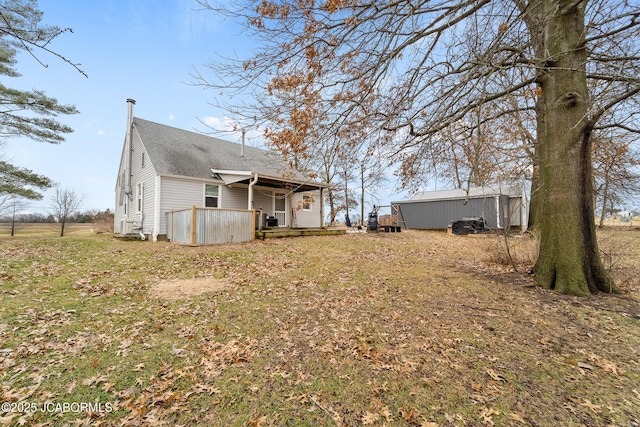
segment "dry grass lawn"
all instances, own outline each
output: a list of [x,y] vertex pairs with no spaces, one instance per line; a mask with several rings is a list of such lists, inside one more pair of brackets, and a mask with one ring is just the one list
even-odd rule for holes
[[640,420],[640,232],[621,228],[600,233],[605,260],[625,294],[576,299],[535,288],[527,271],[535,250],[527,237],[511,240],[520,274],[503,263],[496,236],[453,236],[431,231],[299,238],[193,248],[167,243],[121,242],[109,236],[77,232],[64,238],[0,235],[0,376],[2,384],[0,423],[4,425],[194,426],[638,426]]

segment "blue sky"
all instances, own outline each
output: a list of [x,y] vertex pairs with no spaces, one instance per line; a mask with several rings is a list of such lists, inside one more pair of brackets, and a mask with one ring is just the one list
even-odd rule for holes
[[[207,129],[199,122],[225,123],[224,113],[210,105],[216,93],[190,85],[193,67],[200,69],[218,54],[241,53],[248,48],[246,38],[241,33],[241,28],[209,11],[199,11],[196,0],[39,0],[39,9],[44,12],[43,23],[73,28],[73,33],[62,34],[50,47],[77,64],[89,75],[88,79],[57,58],[43,54],[39,55],[46,68],[24,52],[19,55],[17,69],[23,76],[5,80],[6,85],[14,88],[43,90],[61,103],[75,105],[80,112],[76,115],[60,117],[60,121],[75,129],[62,144],[54,145],[39,143],[26,139],[9,139],[4,148],[4,156],[14,164],[51,178],[60,185],[86,197],[81,210],[114,208],[114,187],[126,129],[127,98],[136,99],[134,116],[183,129],[202,131]],[[28,211],[44,212],[49,208],[54,190],[48,190],[43,200],[31,202]],[[240,140],[240,133],[221,136],[231,141]],[[384,204],[396,196],[381,195],[380,201]]]

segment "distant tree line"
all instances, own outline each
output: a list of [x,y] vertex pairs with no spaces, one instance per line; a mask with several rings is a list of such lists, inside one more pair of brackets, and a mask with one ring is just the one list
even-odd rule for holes
[[[91,209],[83,211],[79,211],[71,214],[67,220],[68,223],[98,223],[113,222],[113,212],[108,208],[104,210]],[[15,222],[22,223],[56,223],[57,221],[54,215],[50,213],[37,213],[25,212],[16,214],[15,218]],[[0,222],[5,223],[11,222],[14,220],[12,214],[0,215]]]

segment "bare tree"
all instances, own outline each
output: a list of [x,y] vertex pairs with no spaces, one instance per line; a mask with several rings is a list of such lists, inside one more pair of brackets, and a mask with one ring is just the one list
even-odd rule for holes
[[[401,0],[392,2],[333,0],[319,2],[236,0],[219,7],[200,0],[205,7],[239,20],[261,41],[254,57],[211,63],[210,70],[217,80],[199,82],[216,90],[251,93],[259,99],[259,109],[246,108],[242,115],[269,122],[273,110],[299,119],[279,143],[291,138],[290,150],[300,149],[294,142],[306,132],[314,114],[322,114],[336,134],[364,119],[389,133],[385,143],[400,155],[424,165],[429,153],[443,151],[443,132],[458,123],[478,123],[478,108],[488,115],[480,120],[488,124],[502,117],[532,110],[536,119],[532,191],[535,223],[540,233],[540,252],[535,268],[537,285],[563,293],[578,295],[618,291],[601,263],[596,239],[593,201],[592,136],[605,112],[617,117],[606,124],[631,133],[640,129],[637,104],[640,85],[640,43],[637,34],[640,23],[640,6],[636,2],[600,0],[494,0]],[[270,89],[299,93],[295,104],[279,103],[270,96]],[[506,98],[512,99],[513,109],[500,108],[497,103]],[[414,169],[400,173],[420,172]]]
[[14,237],[16,229],[16,224],[20,210],[21,211],[27,208],[27,199],[23,197],[11,194],[13,195],[8,195],[0,196],[0,215],[7,215],[10,219],[11,224],[10,235]]
[[596,200],[601,208],[599,227],[603,227],[607,207],[614,204],[629,200],[640,190],[640,157],[632,148],[633,141],[626,138],[613,135],[605,135],[601,132],[594,140],[594,172],[596,188]]
[[78,195],[74,190],[56,188],[55,194],[51,200],[51,213],[61,225],[60,237],[64,236],[65,225],[70,217],[81,205],[85,198],[85,195]]

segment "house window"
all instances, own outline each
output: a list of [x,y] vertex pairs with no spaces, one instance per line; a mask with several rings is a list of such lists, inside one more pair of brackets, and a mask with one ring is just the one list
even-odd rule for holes
[[145,164],[145,152],[142,152],[141,161],[141,168],[144,168]]
[[218,203],[219,195],[219,186],[215,185],[205,184],[205,207],[219,207]]
[[137,211],[138,213],[142,212],[143,204],[143,184],[138,182],[137,187]]
[[307,211],[311,211],[312,208],[313,198],[311,195],[305,195],[307,194],[303,195],[303,201],[302,206],[303,210]]

